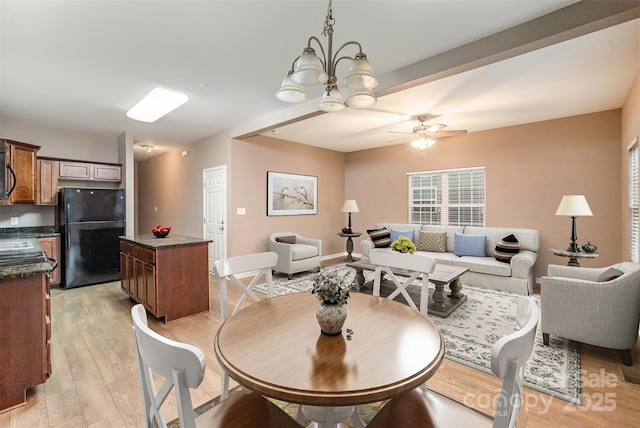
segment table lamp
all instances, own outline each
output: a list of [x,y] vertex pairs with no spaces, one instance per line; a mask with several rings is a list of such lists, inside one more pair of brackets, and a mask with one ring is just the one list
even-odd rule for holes
[[584,195],[564,195],[556,212],[556,215],[570,216],[572,219],[571,244],[566,250],[570,252],[581,252],[576,242],[577,238],[576,225],[576,217],[581,216],[591,216],[593,215],[591,210]]
[[345,213],[345,212],[349,214],[348,221],[348,226],[346,231],[343,230],[344,233],[352,233],[351,213],[355,212],[359,212],[359,210],[357,204],[355,200],[345,200],[341,212]]

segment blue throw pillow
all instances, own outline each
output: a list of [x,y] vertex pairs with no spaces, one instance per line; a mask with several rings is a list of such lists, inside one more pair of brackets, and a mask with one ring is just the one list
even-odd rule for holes
[[486,235],[468,235],[456,233],[455,234],[454,254],[458,256],[472,256],[485,257],[486,255],[485,247],[486,239]]
[[396,240],[402,235],[414,242],[414,230],[399,230],[391,229],[390,238],[392,243]]

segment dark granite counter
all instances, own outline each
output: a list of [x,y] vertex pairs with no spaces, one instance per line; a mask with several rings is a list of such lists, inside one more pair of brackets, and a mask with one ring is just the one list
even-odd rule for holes
[[0,228],[0,239],[23,238],[32,238],[58,236],[60,234],[56,232],[54,226],[33,226],[31,227],[20,227]]
[[[0,259],[8,257],[25,257],[25,261],[17,264],[9,265],[0,264],[0,280],[11,278],[28,276],[51,272],[54,266],[46,259],[46,257],[36,238],[21,238],[19,239],[0,239]],[[34,261],[33,255],[38,252],[42,253],[39,261]]]
[[207,244],[212,241],[181,235],[171,235],[164,238],[157,238],[152,234],[143,234],[145,235],[125,236],[121,236],[119,239],[133,242],[145,246],[152,248],[158,248],[203,244]]

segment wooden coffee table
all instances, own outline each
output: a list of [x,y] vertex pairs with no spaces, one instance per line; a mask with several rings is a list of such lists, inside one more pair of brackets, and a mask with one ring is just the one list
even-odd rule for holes
[[[459,280],[461,275],[468,271],[468,268],[441,264],[436,264],[434,272],[429,275],[429,281],[435,284],[435,290],[430,290],[428,308],[428,313],[439,317],[446,318],[461,305],[466,301],[467,297],[461,291],[463,286]],[[355,279],[361,289],[364,287],[365,280],[363,272],[365,270],[375,271],[376,266],[362,260],[346,264],[356,270]],[[393,274],[410,276],[410,272],[400,269],[391,268]],[[451,293],[447,294],[445,290],[446,285],[450,289]]]

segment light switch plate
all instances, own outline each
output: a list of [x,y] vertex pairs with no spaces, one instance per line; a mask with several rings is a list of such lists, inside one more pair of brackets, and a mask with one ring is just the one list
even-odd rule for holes
[[237,215],[246,215],[246,208],[237,208]]
[[11,225],[18,225],[19,223],[19,218],[17,217],[11,217],[10,220]]

